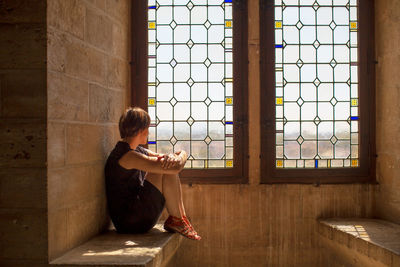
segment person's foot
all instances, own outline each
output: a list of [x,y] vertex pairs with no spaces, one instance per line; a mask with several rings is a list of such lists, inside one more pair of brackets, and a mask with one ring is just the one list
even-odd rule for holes
[[183,214],[182,218],[193,231],[197,234],[197,233],[194,229],[189,220],[189,218],[184,215]]
[[167,219],[164,224],[164,229],[170,232],[175,232],[180,234],[190,239],[195,240],[200,240],[201,238],[193,228],[190,223],[184,215],[183,218],[180,218],[170,215]]

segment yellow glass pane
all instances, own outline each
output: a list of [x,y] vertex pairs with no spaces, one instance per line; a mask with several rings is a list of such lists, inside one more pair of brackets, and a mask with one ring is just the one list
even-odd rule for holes
[[352,168],[353,167],[357,167],[358,165],[358,160],[352,160],[351,163]]

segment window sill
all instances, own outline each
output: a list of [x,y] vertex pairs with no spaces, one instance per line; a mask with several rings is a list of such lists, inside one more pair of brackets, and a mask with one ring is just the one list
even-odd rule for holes
[[378,181],[372,180],[367,180],[369,179],[363,180],[344,180],[346,179],[340,180],[334,180],[336,179],[329,180],[317,179],[319,180],[307,179],[294,179],[282,178],[278,178],[276,179],[269,179],[265,181],[262,181],[261,184],[304,184],[313,185],[317,187],[319,186],[326,185],[343,185],[360,184],[379,185]]
[[330,170],[325,169],[323,170],[309,170],[305,171],[303,170],[299,171],[295,170],[286,170],[286,173],[281,171],[276,173],[268,173],[261,178],[261,183],[272,184],[278,183],[295,184],[312,184],[316,185],[329,184],[378,184],[375,175],[358,175],[351,173],[345,173],[345,170],[343,173],[337,172],[339,170]]
[[165,266],[171,259],[180,245],[182,238],[179,234],[173,234],[165,231],[162,224],[158,224],[146,234],[118,234],[115,230],[111,230],[104,233],[100,234],[87,242],[71,250],[62,256],[50,262],[50,265],[65,266],[138,266],[145,267]]

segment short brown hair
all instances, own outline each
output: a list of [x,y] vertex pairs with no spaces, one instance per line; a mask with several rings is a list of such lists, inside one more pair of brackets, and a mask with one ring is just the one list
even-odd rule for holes
[[149,127],[150,123],[150,117],[146,111],[139,107],[129,107],[121,116],[119,122],[119,129],[121,138],[129,137],[133,137],[139,133],[139,131],[144,130]]

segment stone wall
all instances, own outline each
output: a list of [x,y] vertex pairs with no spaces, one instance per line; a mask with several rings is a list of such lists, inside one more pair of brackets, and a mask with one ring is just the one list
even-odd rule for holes
[[376,116],[377,130],[377,179],[380,184],[377,191],[376,198],[376,214],[380,217],[400,224],[400,143],[399,139],[400,135],[400,78],[399,74],[400,66],[400,52],[399,48],[400,40],[400,2],[396,0],[386,0],[384,1],[375,1],[376,49],[376,56],[378,63],[376,69],[376,104],[377,112]]
[[48,205],[49,260],[51,260],[95,235],[108,225],[104,184],[104,168],[105,160],[119,138],[117,124],[120,114],[128,106],[130,82],[129,77],[130,43],[130,1],[112,0],[50,0],[48,4],[47,12],[48,26],[47,30],[48,44],[47,56],[48,64],[47,74],[48,90]]
[[25,0],[0,1],[0,170],[0,266],[40,266],[47,262],[47,224],[46,183],[46,72],[46,0],[29,1]]

